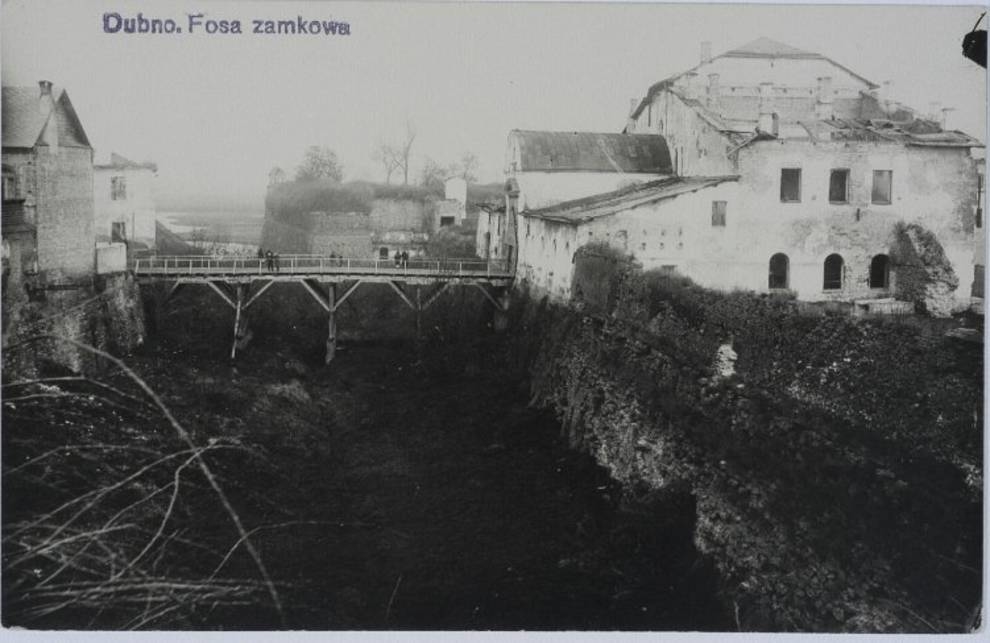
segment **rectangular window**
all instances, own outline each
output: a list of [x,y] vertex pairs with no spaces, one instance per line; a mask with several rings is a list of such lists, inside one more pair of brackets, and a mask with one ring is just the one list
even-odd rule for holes
[[780,196],[781,202],[800,202],[801,198],[801,170],[796,168],[785,168],[781,170]]
[[725,227],[726,223],[726,211],[727,201],[712,201],[712,227]]
[[849,201],[848,194],[848,185],[849,169],[835,169],[831,171],[829,189],[829,199],[830,203],[846,203]]
[[872,204],[890,205],[892,201],[892,171],[888,170],[873,170]]
[[115,176],[111,178],[111,200],[126,200],[126,178],[123,176]]
[[983,188],[984,178],[982,174],[978,174],[978,193],[975,224],[977,228],[983,228],[983,211],[982,207],[983,199]]
[[4,172],[2,176],[2,200],[5,201],[16,199],[15,178],[13,174]]
[[974,264],[974,278],[971,291],[971,296],[983,298],[984,296],[984,266],[979,264]]
[[111,222],[111,242],[126,242],[126,237],[125,222]]

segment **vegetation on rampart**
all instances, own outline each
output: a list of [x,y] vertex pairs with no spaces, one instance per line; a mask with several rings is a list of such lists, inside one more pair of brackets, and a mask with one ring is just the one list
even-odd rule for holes
[[[556,411],[572,443],[592,453],[630,488],[680,490],[696,496],[698,516],[696,542],[720,568],[739,628],[810,631],[962,631],[969,628],[980,600],[982,452],[982,358],[980,347],[945,338],[936,329],[896,320],[858,319],[831,313],[810,314],[785,298],[708,291],[673,273],[641,271],[610,251],[593,247],[577,257],[574,289],[584,310],[520,302],[518,356],[531,374],[533,402]],[[725,378],[712,374],[718,351],[729,344],[738,356],[735,375]]]

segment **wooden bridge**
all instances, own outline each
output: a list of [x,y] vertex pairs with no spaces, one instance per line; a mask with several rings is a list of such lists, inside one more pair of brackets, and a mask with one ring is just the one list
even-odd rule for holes
[[336,257],[313,255],[284,255],[275,260],[251,257],[194,255],[190,256],[159,256],[136,259],[130,268],[140,283],[170,283],[164,304],[185,285],[198,284],[207,286],[235,311],[234,332],[231,357],[250,340],[246,312],[274,284],[290,282],[300,283],[328,315],[327,364],[333,359],[336,351],[336,311],[363,283],[386,283],[406,305],[416,312],[418,334],[422,314],[450,287],[464,286],[477,288],[501,315],[507,308],[507,289],[515,276],[505,261],[483,260],[438,260],[412,259],[404,261]]

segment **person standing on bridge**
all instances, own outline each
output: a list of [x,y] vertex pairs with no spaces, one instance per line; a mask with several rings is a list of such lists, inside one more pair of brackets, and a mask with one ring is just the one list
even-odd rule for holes
[[408,268],[408,263],[409,255],[407,251],[402,251],[401,255],[401,259],[402,267],[404,268]]
[[280,256],[278,252],[275,252],[273,257],[274,261],[274,269],[276,273],[280,271]]
[[399,268],[401,264],[401,255],[400,253],[397,249],[394,255],[394,263],[396,268]]
[[274,256],[273,251],[269,250],[265,253],[266,263],[266,267],[269,272],[272,272],[274,269]]

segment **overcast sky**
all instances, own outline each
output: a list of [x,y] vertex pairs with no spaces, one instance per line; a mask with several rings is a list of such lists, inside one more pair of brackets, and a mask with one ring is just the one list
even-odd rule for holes
[[[419,131],[413,154],[417,168],[426,155],[447,164],[467,149],[479,156],[483,181],[501,180],[506,133],[512,128],[617,131],[623,127],[630,97],[641,97],[651,83],[698,63],[700,41],[709,40],[714,55],[764,36],[830,57],[875,82],[891,79],[895,98],[925,111],[933,100],[954,108],[949,124],[985,141],[986,71],[962,57],[959,43],[982,11],[981,7],[666,5],[620,4],[405,3],[169,2],[5,0],[2,18],[2,77],[4,85],[34,85],[41,77],[66,87],[99,157],[115,151],[134,159],[158,162],[160,190],[173,193],[262,194],[270,167],[279,165],[291,173],[308,144],[328,145],[338,152],[347,179],[382,179],[382,173],[370,156],[376,145],[399,137],[408,118]],[[351,24],[350,36],[219,34],[138,35],[102,33],[103,12],[174,19],[186,30],[188,13],[205,13],[207,18],[239,19],[248,33],[252,19],[331,19]]]

